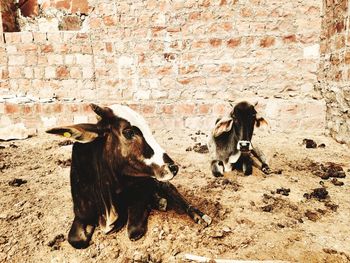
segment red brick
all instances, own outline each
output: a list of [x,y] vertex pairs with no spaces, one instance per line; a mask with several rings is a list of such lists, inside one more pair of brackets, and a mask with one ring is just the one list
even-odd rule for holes
[[19,50],[25,53],[30,52],[36,52],[38,47],[36,44],[24,44],[20,46],[19,45]]
[[198,11],[194,12],[193,12],[189,14],[189,20],[199,20],[201,17],[201,12],[196,12]]
[[56,75],[58,79],[64,79],[69,77],[69,71],[67,67],[65,66],[59,66],[56,70]]
[[228,105],[224,104],[215,104],[212,109],[213,109],[213,113],[215,116],[218,115],[223,115],[229,112],[230,108]]
[[52,44],[48,44],[41,46],[41,52],[46,53],[48,53],[53,52],[53,48]]
[[191,79],[189,78],[183,78],[185,79],[180,79],[177,81],[184,85],[186,85],[190,83],[191,81]]
[[275,38],[271,36],[268,36],[266,37],[262,39],[261,38],[260,45],[261,47],[266,48],[273,46],[275,43]]
[[181,27],[177,27],[173,26],[174,27],[168,27],[166,28],[167,32],[173,32],[171,33],[180,32],[181,31]]
[[290,35],[288,35],[283,37],[283,41],[286,43],[292,43],[296,42],[296,35],[294,34]]
[[345,64],[350,64],[350,52],[346,52],[345,54],[344,61],[345,59]]
[[115,16],[107,16],[103,18],[104,24],[107,26],[113,26],[117,25],[117,20]]
[[205,40],[194,40],[192,44],[192,48],[202,48],[206,46],[208,42]]
[[222,72],[227,73],[231,71],[231,66],[227,64],[224,64],[220,66],[219,71]]
[[232,30],[232,23],[230,22],[225,22],[221,24],[221,26],[224,30],[229,32],[230,31]]
[[151,105],[141,105],[141,110],[143,114],[148,115],[153,115],[155,112],[155,106]]
[[172,105],[162,105],[161,108],[161,112],[162,114],[171,115],[174,113],[174,106]]
[[199,114],[206,114],[210,113],[210,111],[212,107],[212,105],[206,104],[202,104],[198,106],[198,110]]
[[222,44],[222,40],[221,39],[213,38],[215,39],[210,39],[209,43],[210,43],[211,46],[216,47],[220,46]]
[[90,105],[90,103],[83,103],[82,107],[82,111],[85,113],[90,114],[88,113],[93,113],[94,115],[94,113]]
[[227,42],[227,46],[231,48],[234,48],[240,45],[241,43],[241,38],[232,38],[234,39],[229,39]]
[[198,71],[196,65],[188,65],[186,66],[181,66],[179,69],[179,73],[182,74],[188,74],[193,73]]
[[113,51],[113,46],[111,42],[107,42],[106,44],[105,42],[106,47],[106,51],[109,53],[112,53]]
[[59,28],[60,26],[60,30],[65,31],[79,31],[81,27],[81,21],[80,17],[79,17],[75,15],[68,15],[63,17],[61,22],[60,23]]
[[172,72],[172,66],[166,66],[164,67],[158,68],[157,73],[158,74],[162,76],[166,75],[170,75]]
[[198,4],[201,6],[205,7],[209,7],[210,5],[210,0],[203,0]]
[[100,28],[101,24],[101,20],[102,22],[101,18],[89,18],[89,27],[92,29],[96,29]]
[[89,12],[89,7],[88,0],[72,0],[72,4],[71,13],[75,13],[79,12],[84,14],[88,14]]
[[341,21],[339,22],[335,25],[337,33],[338,32],[339,33],[343,31],[345,27],[344,22],[345,21]]
[[75,112],[80,112],[80,105],[78,104],[74,104],[76,103],[68,105],[67,106],[67,110],[68,112],[72,112],[77,113]]
[[9,77],[9,71],[5,69],[4,68],[1,72],[0,79],[8,79]]
[[70,10],[71,8],[71,0],[58,0],[56,3],[56,7],[57,9],[61,9]]
[[24,104],[26,105],[22,105],[21,110],[21,112],[27,115],[33,113],[34,109],[33,105]]
[[240,13],[242,17],[250,17],[252,16],[252,12],[250,8],[246,7],[245,7],[241,9]]
[[140,104],[128,104],[129,107],[135,111],[138,112],[140,111]]
[[5,106],[5,114],[11,114],[18,113],[20,110],[20,108],[18,104],[6,103]]
[[194,104],[179,104],[181,105],[176,105],[175,108],[175,112],[179,114],[187,115],[191,115],[194,114],[195,106]]
[[339,49],[344,48],[345,46],[345,37],[342,35],[338,35],[336,38],[336,48]]

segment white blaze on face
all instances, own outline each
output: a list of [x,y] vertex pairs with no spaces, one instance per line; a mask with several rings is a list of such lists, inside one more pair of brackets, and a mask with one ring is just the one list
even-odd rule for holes
[[154,155],[149,159],[144,160],[146,165],[156,164],[161,167],[165,164],[163,158],[165,152],[161,147],[156,141],[147,123],[143,117],[139,114],[127,106],[123,105],[116,104],[109,107],[117,117],[124,119],[130,123],[131,125],[136,127],[140,129],[142,133],[145,140],[152,149],[154,151]]

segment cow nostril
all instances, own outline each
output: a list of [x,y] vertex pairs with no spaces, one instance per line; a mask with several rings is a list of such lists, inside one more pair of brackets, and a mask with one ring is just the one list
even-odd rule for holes
[[169,164],[168,167],[171,172],[174,176],[178,173],[179,168],[178,165],[174,164]]

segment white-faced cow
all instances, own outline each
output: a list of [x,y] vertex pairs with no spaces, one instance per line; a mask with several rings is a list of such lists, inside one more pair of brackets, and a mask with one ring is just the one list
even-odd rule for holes
[[131,240],[136,240],[142,237],[146,232],[148,215],[152,207],[164,210],[168,208],[178,208],[187,213],[196,223],[210,224],[211,218],[192,206],[183,198],[172,184],[167,181],[177,174],[178,167],[159,145],[154,138],[144,118],[127,106],[115,105],[108,107],[100,107],[91,103],[92,110],[99,116],[98,124],[80,124],[49,129],[48,133],[61,135],[75,140],[72,152],[72,160],[70,176],[75,218],[68,235],[68,241],[74,248],[86,248],[89,244],[95,228],[98,224],[107,233],[118,231],[127,223],[128,235]]
[[254,126],[259,127],[262,123],[267,122],[262,118],[257,116],[257,112],[254,107],[254,106],[247,102],[243,101],[235,105],[228,116],[217,120],[215,127],[212,133],[208,144],[212,159],[211,166],[212,174],[216,177],[223,176],[224,172],[228,172],[234,169],[242,170],[246,176],[252,174],[252,169],[254,161],[251,157],[251,154],[258,159],[261,163],[260,169],[265,173],[271,173],[265,157],[259,149],[253,146],[251,141],[254,129]]

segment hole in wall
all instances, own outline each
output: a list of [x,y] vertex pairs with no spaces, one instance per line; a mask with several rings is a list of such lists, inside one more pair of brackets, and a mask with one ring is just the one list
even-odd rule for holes
[[58,31],[62,30],[67,31],[78,31],[80,30],[85,19],[92,9],[89,5],[87,0],[1,0],[1,7],[3,31],[8,32],[28,31],[47,32]]

